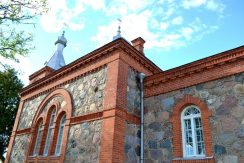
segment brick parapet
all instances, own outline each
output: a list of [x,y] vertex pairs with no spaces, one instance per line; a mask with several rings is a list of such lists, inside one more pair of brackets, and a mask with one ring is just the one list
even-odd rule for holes
[[169,92],[187,87],[206,82],[210,81],[229,76],[235,74],[240,73],[244,71],[244,47],[240,47],[235,49],[207,58],[185,65],[180,67],[157,74],[146,77],[145,82],[145,97],[149,97]]
[[[144,56],[140,55],[138,51],[134,48],[127,42],[123,39],[122,38],[109,43],[98,49],[88,54],[56,71],[35,82],[24,88],[21,92],[21,96],[23,97],[27,95],[29,96],[30,94],[35,95],[32,93],[38,90],[42,90],[42,92],[55,87],[65,82],[67,82],[84,73],[92,70],[108,63],[112,61],[117,50],[121,51],[121,50],[125,52],[124,54],[134,58],[135,58],[136,62],[143,65],[145,68],[153,74],[162,71],[157,66]],[[48,84],[49,88],[48,89],[44,89]]]

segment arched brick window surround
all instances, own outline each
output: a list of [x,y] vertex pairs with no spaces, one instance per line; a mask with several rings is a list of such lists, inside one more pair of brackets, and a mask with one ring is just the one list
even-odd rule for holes
[[209,123],[209,118],[212,114],[205,103],[199,99],[190,95],[186,95],[181,101],[177,103],[173,109],[173,112],[171,117],[170,120],[172,124],[173,128],[173,152],[174,158],[182,158],[183,156],[182,137],[181,118],[181,114],[182,112],[185,108],[186,107],[190,105],[197,105],[201,112],[202,123],[203,127],[204,141],[206,153],[206,158],[211,158],[213,155],[212,146],[212,142],[211,131]]
[[[55,161],[59,161],[63,162],[65,158],[65,151],[67,143],[69,127],[70,127],[70,119],[72,115],[72,99],[69,93],[64,89],[58,89],[48,94],[45,98],[41,103],[38,108],[32,122],[31,131],[32,134],[30,146],[28,151],[28,155],[27,162],[31,161],[35,161],[39,160],[45,162],[50,162],[51,160]],[[55,113],[54,126],[55,129],[52,136],[51,137],[50,147],[48,155],[46,157],[40,156],[38,156],[34,158],[32,155],[34,147],[36,136],[36,126],[40,120],[40,116],[43,120],[44,124],[44,132],[42,135],[41,140],[42,140],[41,144],[41,148],[38,154],[42,154],[44,149],[46,139],[45,138],[47,134],[48,125],[50,120],[50,115],[53,110],[54,109],[56,109]],[[63,141],[61,151],[61,155],[59,156],[54,156],[54,152],[55,150],[58,131],[59,127],[59,123],[61,119],[64,114],[66,114],[66,119],[64,132],[63,137]],[[66,102],[66,106],[62,108],[60,108],[60,106],[59,102],[55,101],[51,104],[46,113],[44,115],[43,111],[48,102],[56,96],[60,96],[63,97],[64,101]]]

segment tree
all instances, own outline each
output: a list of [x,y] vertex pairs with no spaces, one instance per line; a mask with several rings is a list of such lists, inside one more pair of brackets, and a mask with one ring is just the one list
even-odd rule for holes
[[[31,34],[27,33],[22,30],[18,30],[18,25],[23,24],[30,24],[35,25],[32,21],[35,16],[40,15],[48,10],[47,5],[47,0],[0,0],[0,56],[2,56],[8,59],[14,60],[18,62],[17,58],[16,57],[17,53],[19,55],[26,56],[33,47],[31,44],[33,38]],[[0,62],[3,66],[3,63]]]
[[0,159],[4,161],[3,155],[6,151],[12,131],[15,119],[15,115],[17,114],[18,107],[20,99],[19,91],[23,88],[23,84],[19,78],[18,80],[17,72],[13,69],[6,69],[8,70],[0,71],[0,121]]

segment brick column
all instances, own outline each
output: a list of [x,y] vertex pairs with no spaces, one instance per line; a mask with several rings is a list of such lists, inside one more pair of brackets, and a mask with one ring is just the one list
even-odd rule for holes
[[120,163],[124,162],[124,150],[125,128],[125,123],[126,115],[124,111],[126,104],[126,91],[127,87],[128,69],[128,65],[118,59],[112,62],[107,65],[108,67],[107,80],[105,90],[104,106],[103,121],[101,137],[100,159],[100,163]]
[[11,154],[12,149],[14,142],[16,134],[16,133],[18,126],[19,120],[22,110],[24,103],[25,102],[21,100],[19,105],[17,114],[16,116],[14,125],[10,140],[9,142],[8,149],[5,161],[5,163],[9,162]]

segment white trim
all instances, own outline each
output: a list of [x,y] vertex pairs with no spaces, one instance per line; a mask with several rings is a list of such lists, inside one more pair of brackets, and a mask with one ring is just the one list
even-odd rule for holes
[[178,157],[171,159],[174,160],[200,160],[211,159],[215,157],[213,156],[207,157],[203,157],[199,156],[201,157],[188,157],[190,158],[186,157]]

